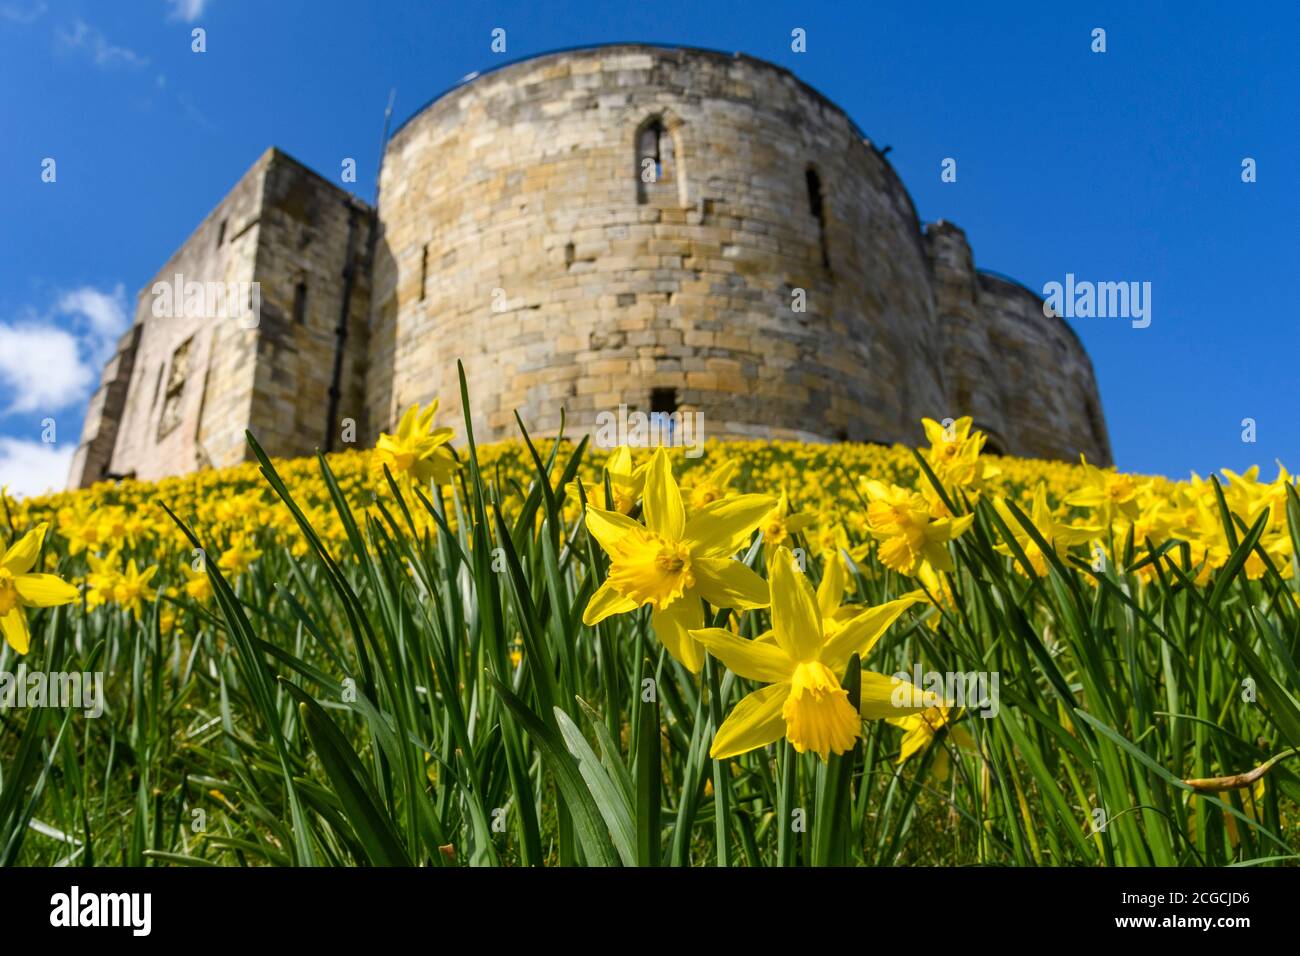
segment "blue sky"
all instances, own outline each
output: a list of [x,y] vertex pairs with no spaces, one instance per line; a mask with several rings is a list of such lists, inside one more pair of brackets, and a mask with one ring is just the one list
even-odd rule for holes
[[[62,482],[102,360],[131,316],[135,294],[264,149],[274,144],[329,176],[347,155],[358,159],[358,190],[369,199],[387,91],[396,86],[398,122],[469,73],[537,52],[588,43],[635,40],[739,50],[783,64],[843,107],[890,156],[924,220],[951,219],[967,231],[979,266],[1008,274],[1036,290],[1072,271],[1079,279],[1151,282],[1151,326],[1136,330],[1126,319],[1076,319],[1072,322],[1093,358],[1117,462],[1124,469],[1180,476],[1259,463],[1270,478],[1277,459],[1300,466],[1300,407],[1296,393],[1300,336],[1289,291],[1297,275],[1300,60],[1294,54],[1300,4],[1104,4],[836,3],[448,3],[267,0],[0,0],[0,483],[31,490]],[[958,182],[940,182],[944,157],[958,159]],[[504,57],[488,48],[494,27],[507,30]],[[191,53],[191,29],[207,31],[207,53]],[[1257,160],[1257,183],[1240,180],[1244,157]],[[1090,52],[1094,27],[1106,29],[1106,53]],[[42,420],[56,421],[57,442],[41,444]],[[795,27],[807,30],[807,52],[791,52]],[[57,161],[55,183],[40,181],[45,157]],[[1242,442],[1244,418],[1255,419],[1257,442]]]

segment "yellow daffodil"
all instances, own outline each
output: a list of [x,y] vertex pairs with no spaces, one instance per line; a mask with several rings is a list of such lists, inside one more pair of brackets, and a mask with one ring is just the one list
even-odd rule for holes
[[[942,576],[928,565],[923,565],[917,576],[924,587],[911,593],[919,600],[929,601],[939,612],[955,613],[957,609],[957,602],[951,586],[946,576]],[[929,628],[937,631],[943,619],[943,613],[935,613],[928,616],[926,623]]]
[[603,471],[608,474],[613,501],[606,501],[603,475],[589,485],[576,478],[568,487],[574,498],[579,499],[578,488],[582,488],[587,500],[602,509],[617,511],[623,514],[630,514],[641,495],[648,463],[635,467],[631,449],[625,445],[620,445],[607,457]]
[[7,643],[19,654],[26,654],[30,645],[30,636],[25,609],[58,606],[76,601],[79,595],[76,588],[54,575],[32,572],[40,553],[48,525],[42,523],[10,546],[0,558],[0,628]]
[[[897,764],[901,765],[913,756],[924,751],[946,726],[949,739],[963,749],[976,750],[977,746],[974,740],[964,728],[952,722],[952,709],[947,706],[931,706],[921,712],[887,719],[889,723],[902,729],[904,734]],[[936,782],[942,782],[948,778],[949,762],[947,750],[942,748],[937,752],[929,773]]]
[[403,483],[415,482],[423,485],[435,480],[439,484],[449,483],[453,478],[458,462],[447,445],[453,434],[452,429],[444,427],[433,429],[432,423],[438,407],[438,400],[434,399],[426,409],[414,404],[404,413],[395,435],[381,433],[372,456],[372,466],[377,476],[382,480],[383,466],[387,466],[395,481]]
[[[983,486],[985,479],[1000,475],[1000,470],[980,457],[986,438],[983,432],[972,430],[973,421],[968,415],[945,424],[924,417],[922,423],[930,448],[922,454],[945,488],[976,492]],[[946,509],[938,495],[928,481],[922,481],[921,486],[926,497],[931,499],[932,507],[942,508],[943,512],[935,516],[945,516]]]
[[218,562],[218,566],[224,571],[237,575],[246,571],[254,561],[262,555],[262,551],[258,549],[248,540],[248,536],[242,532],[233,535],[228,546],[224,549]]
[[863,671],[860,709],[855,711],[839,678],[854,653],[865,656],[883,633],[917,599],[905,598],[863,611],[827,635],[821,606],[807,578],[797,570],[791,551],[778,547],[770,560],[772,641],[748,640],[722,628],[695,630],[692,636],[738,676],[770,685],[748,695],[733,710],[717,731],[709,754],[723,760],[786,738],[798,752],[815,752],[823,758],[850,750],[860,733],[862,715],[880,716],[894,711],[895,681],[889,676]]
[[815,516],[801,513],[791,514],[789,510],[789,499],[786,491],[782,490],[777,506],[764,518],[760,525],[765,546],[776,547],[788,545],[792,535],[801,533],[815,521]]
[[[1106,530],[1098,526],[1074,526],[1056,520],[1048,503],[1046,485],[1041,482],[1035,489],[1032,506],[1028,516],[1033,526],[1047,543],[1055,548],[1057,554],[1063,557],[1069,547],[1102,537]],[[994,500],[995,507],[1020,548],[1028,559],[1035,574],[1041,577],[1047,575],[1049,566],[1046,557],[1029,533],[1011,511],[1002,496]],[[1003,542],[996,545],[996,550],[1007,555],[1015,555],[1010,543]],[[1015,562],[1016,570],[1025,573],[1020,563]]]
[[867,517],[871,533],[879,542],[878,555],[881,562],[899,573],[914,577],[926,563],[938,570],[953,571],[953,563],[946,544],[963,534],[974,520],[973,515],[935,519],[927,502],[921,494],[874,480],[865,482],[869,498]]
[[1083,475],[1082,486],[1065,497],[1065,505],[1094,509],[1108,529],[1120,517],[1132,522],[1138,518],[1138,495],[1145,485],[1130,475],[1110,470],[1103,470],[1091,465],[1081,456]]
[[698,671],[703,663],[702,650],[688,632],[703,625],[702,599],[720,608],[752,609],[768,605],[768,583],[732,556],[749,541],[757,525],[776,503],[771,497],[751,494],[715,501],[697,510],[687,519],[668,456],[662,448],[656,450],[647,469],[643,497],[645,527],[620,513],[587,506],[586,528],[612,560],[607,579],[590,599],[582,619],[591,627],[611,615],[629,612],[648,604],[653,608],[652,620],[655,632],[667,650],[690,671]]
[[134,558],[128,561],[126,569],[117,579],[114,589],[114,598],[117,603],[138,618],[142,615],[142,599],[146,595],[148,586],[158,570],[157,565],[146,568],[143,572],[138,570],[136,562]]
[[688,490],[689,507],[693,511],[733,494],[729,487],[739,468],[739,461],[734,458],[729,458],[702,480],[695,482]]
[[185,593],[199,603],[205,603],[211,600],[213,593],[211,581],[206,571],[201,570],[197,571],[187,565],[182,565],[182,570],[186,578],[184,589]]
[[90,570],[86,578],[87,588],[85,598],[87,610],[92,610],[115,599],[116,588],[120,575],[118,569],[119,552],[115,549],[105,556],[89,556],[87,560]]

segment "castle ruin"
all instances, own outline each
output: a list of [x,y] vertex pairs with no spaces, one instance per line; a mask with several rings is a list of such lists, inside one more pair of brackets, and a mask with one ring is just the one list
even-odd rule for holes
[[[883,155],[843,111],[781,67],[743,55],[642,45],[614,45],[544,54],[472,77],[423,108],[395,132],[385,150],[376,209],[273,148],[264,153],[139,295],[134,326],[120,341],[89,407],[69,479],[73,488],[121,475],[150,479],[248,459],[244,430],[251,429],[270,454],[288,457],[344,447],[345,427],[363,448],[413,403],[442,398],[441,424],[461,425],[456,359],[466,366],[476,438],[484,441],[516,435],[515,410],[534,435],[555,434],[564,408],[567,434],[591,432],[603,410],[701,411],[708,437],[919,443],[921,418],[972,416],[998,454],[1112,462],[1092,364],[1073,331],[1028,288],[976,268],[964,232],[943,221],[922,228],[908,193]],[[215,315],[211,305],[160,308],[160,291],[192,282],[255,295]]]

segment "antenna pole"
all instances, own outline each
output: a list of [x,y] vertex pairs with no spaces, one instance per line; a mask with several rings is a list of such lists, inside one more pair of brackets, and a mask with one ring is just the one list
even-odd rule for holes
[[377,210],[379,195],[380,181],[387,144],[389,138],[391,119],[394,107],[396,92],[395,87],[390,89],[390,93],[385,111],[374,187],[373,200],[374,206]]

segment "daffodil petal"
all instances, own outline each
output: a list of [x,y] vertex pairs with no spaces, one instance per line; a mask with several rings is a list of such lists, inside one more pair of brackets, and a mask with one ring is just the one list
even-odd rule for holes
[[632,474],[633,461],[630,448],[626,445],[619,445],[610,455],[605,465],[605,469],[609,472],[611,476],[628,475]]
[[816,659],[823,643],[823,635],[821,619],[812,588],[805,575],[795,570],[793,554],[786,548],[777,548],[768,567],[771,589],[771,618],[777,642],[790,657],[797,661],[810,661]]
[[703,612],[698,599],[688,596],[676,601],[663,610],[656,609],[652,615],[652,625],[660,641],[673,657],[694,673],[698,673],[703,663],[703,648],[689,633],[703,628]]
[[747,545],[755,529],[776,505],[777,500],[768,495],[744,494],[712,502],[695,511],[685,526],[685,537],[694,554],[703,557],[729,557]]
[[22,574],[14,578],[13,585],[22,604],[33,607],[51,607],[70,603],[77,600],[80,596],[77,588],[50,574]]
[[610,582],[606,581],[592,596],[583,613],[583,623],[588,626],[593,626],[608,617],[617,614],[629,612],[639,607],[634,600],[623,595],[613,588]]
[[933,733],[923,721],[917,723],[913,728],[905,733],[902,743],[899,757],[897,763],[901,764],[926,747],[934,737]]
[[710,603],[718,607],[744,610],[765,607],[769,604],[770,597],[768,583],[762,577],[740,562],[729,558],[695,558],[691,565],[696,581],[696,590]]
[[824,563],[822,579],[817,588],[817,602],[823,617],[829,617],[842,603],[847,585],[847,572],[837,552],[829,555]]
[[619,512],[600,509],[588,504],[585,522],[587,530],[596,540],[606,552],[610,552],[616,543],[629,532],[638,533],[642,531],[641,525]]
[[894,722],[922,712],[937,702],[932,694],[927,698],[923,691],[909,682],[892,676],[864,670],[861,675],[859,712],[863,718],[869,720],[887,719]]
[[691,631],[691,636],[700,643],[714,656],[738,676],[765,683],[784,682],[789,680],[796,664],[776,644],[746,639],[720,627]]
[[834,671],[839,672],[847,663],[850,656],[855,653],[865,658],[874,645],[900,615],[920,600],[915,596],[907,596],[866,610],[849,621],[827,641],[821,653],[821,660]]
[[27,654],[30,644],[30,636],[24,612],[19,608],[15,608],[8,613],[0,617],[0,630],[8,644],[19,654]]
[[38,557],[48,527],[48,523],[41,523],[12,545],[0,559],[0,564],[16,576],[26,574],[34,565]]
[[670,541],[676,542],[682,539],[685,523],[684,508],[679,489],[673,476],[670,459],[663,449],[659,448],[652,459],[647,475],[642,498],[646,524],[649,529]]
[[724,721],[716,733],[710,749],[712,759],[726,759],[775,742],[784,736],[786,726],[781,709],[790,692],[789,683],[780,683],[755,691],[740,701]]

